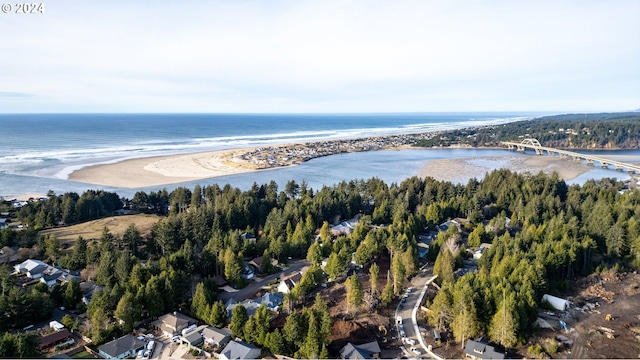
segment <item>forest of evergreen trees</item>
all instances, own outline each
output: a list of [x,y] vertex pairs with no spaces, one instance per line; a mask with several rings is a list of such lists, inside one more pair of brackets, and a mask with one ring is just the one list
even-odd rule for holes
[[476,147],[483,146],[493,147],[500,146],[500,141],[520,141],[522,137],[538,139],[544,146],[556,148],[585,149],[640,149],[640,113],[636,112],[629,113],[572,114],[549,116],[499,125],[447,131],[431,139],[418,141],[415,145],[428,147],[435,146],[468,145]]
[[[32,235],[43,258],[56,255],[55,262],[79,271],[104,287],[86,307],[91,326],[79,329],[99,344],[115,334],[131,331],[134,322],[180,309],[214,326],[228,325],[216,296],[215,275],[223,275],[230,283],[242,286],[240,272],[243,262],[259,255],[280,260],[307,258],[313,264],[297,288],[286,299],[290,314],[283,329],[270,328],[263,310],[250,317],[235,311],[229,325],[234,333],[277,354],[311,358],[327,354],[327,336],[331,321],[321,298],[310,309],[300,309],[301,302],[321,278],[320,263],[326,257],[325,275],[334,279],[343,277],[347,264],[353,259],[361,265],[381,256],[392,256],[391,279],[385,288],[372,290],[381,302],[376,306],[386,306],[400,293],[403,282],[418,271],[417,235],[453,217],[470,219],[461,234],[456,231],[441,232],[429,249],[442,289],[431,304],[430,322],[442,330],[451,330],[458,340],[483,334],[506,347],[523,342],[530,332],[543,293],[558,294],[568,289],[570,279],[593,272],[596,266],[638,266],[640,257],[640,191],[620,192],[623,184],[606,179],[569,186],[555,175],[513,173],[507,170],[495,170],[480,181],[473,179],[464,185],[414,177],[397,184],[387,184],[377,178],[345,182],[315,190],[291,181],[280,191],[274,181],[242,191],[229,185],[185,188],[148,194],[139,191],[132,199],[121,199],[115,194],[91,191],[84,194],[50,195],[47,200],[28,204],[18,215],[31,229],[78,222],[107,214],[123,206],[162,215],[149,236],[143,237],[133,224],[122,234],[112,234],[106,227],[98,240],[78,238],[70,254],[61,256],[50,248],[58,246],[55,240]],[[0,312],[9,319],[3,331],[40,319],[54,304],[83,309],[75,281],[49,289],[40,286],[25,290],[12,287],[5,277],[0,303]],[[479,270],[456,279],[453,274],[465,256],[465,249],[483,242],[492,243],[479,262]],[[328,223],[350,218],[360,213],[360,223],[349,236],[333,237]],[[359,309],[362,290],[350,277],[347,283],[354,311]],[[14,230],[2,230],[2,241],[15,242],[25,236]],[[245,231],[257,234],[257,243],[247,241],[241,236]],[[27,310],[38,297],[38,309]],[[244,333],[245,327],[262,330]]]

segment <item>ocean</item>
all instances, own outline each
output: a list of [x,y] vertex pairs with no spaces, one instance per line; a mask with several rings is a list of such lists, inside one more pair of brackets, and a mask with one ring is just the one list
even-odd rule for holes
[[[543,115],[538,113],[417,113],[413,114],[288,114],[284,115],[256,114],[0,114],[0,197],[30,193],[45,193],[49,190],[59,193],[101,188],[130,198],[137,190],[152,191],[160,188],[127,189],[99,186],[69,181],[67,177],[72,171],[87,166],[143,157],[308,141],[431,131],[505,123]],[[425,160],[439,158],[495,155],[505,151],[484,149],[466,150],[437,150],[384,151],[345,154],[312,160],[299,166],[262,172],[221,177],[194,182],[164,186],[169,190],[178,186],[187,186],[229,183],[242,189],[250,187],[253,182],[266,183],[273,179],[283,186],[288,180],[305,181],[314,189],[344,180],[368,178],[376,176],[388,182],[398,182],[415,174]]]

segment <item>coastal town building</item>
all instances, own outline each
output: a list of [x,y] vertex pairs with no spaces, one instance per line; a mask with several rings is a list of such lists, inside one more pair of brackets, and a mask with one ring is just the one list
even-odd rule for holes
[[106,359],[123,359],[135,355],[140,350],[144,349],[147,344],[143,341],[138,339],[130,334],[124,336],[109,342],[98,347],[98,351],[101,356]]
[[208,326],[202,330],[202,336],[206,344],[210,346],[221,347],[225,346],[231,339],[231,331],[225,328],[219,329],[214,327]]
[[245,342],[232,340],[226,345],[224,349],[220,352],[219,359],[224,360],[252,359],[256,359],[260,357],[261,353],[261,349]]
[[198,321],[194,319],[182,314],[178,312],[173,312],[161,316],[154,322],[152,324],[161,331],[165,336],[170,337],[181,334],[182,331],[190,326],[198,323]]
[[57,284],[65,283],[73,279],[80,280],[80,277],[78,273],[72,273],[71,271],[55,266],[49,265],[39,260],[29,259],[21,263],[14,266],[14,270],[18,273],[26,273],[26,276],[31,279],[40,279],[41,282],[51,287]]
[[285,279],[281,280],[281,281],[277,288],[277,291],[281,293],[286,294],[290,292],[300,281],[302,279],[302,275],[301,273],[297,273]]
[[477,341],[472,340],[468,340],[465,346],[464,352],[467,359],[475,360],[482,359],[505,359],[505,354],[498,352],[494,347],[489,345],[484,339],[481,339]]
[[52,346],[60,345],[66,343],[70,343],[74,342],[72,335],[69,330],[65,329],[60,330],[44,336],[39,339],[39,348],[41,351],[54,347]]
[[371,342],[359,345],[355,345],[350,342],[346,345],[340,350],[340,355],[341,359],[375,359],[379,358],[381,350],[379,345],[377,341],[373,341]]

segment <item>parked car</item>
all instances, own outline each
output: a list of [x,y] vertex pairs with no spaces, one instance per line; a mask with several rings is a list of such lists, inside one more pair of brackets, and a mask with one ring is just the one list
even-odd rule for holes
[[172,342],[175,342],[179,340],[180,338],[180,336],[178,335],[174,335],[171,339]]
[[416,354],[419,355],[423,353],[418,349],[414,347],[411,347],[410,350]]

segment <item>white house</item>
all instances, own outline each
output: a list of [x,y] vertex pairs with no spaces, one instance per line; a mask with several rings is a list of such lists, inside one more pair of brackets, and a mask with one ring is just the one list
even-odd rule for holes
[[224,360],[249,359],[256,359],[260,357],[261,353],[261,349],[250,344],[240,341],[235,341],[231,340],[227,345],[220,353],[219,359]]
[[298,273],[286,279],[283,279],[278,286],[277,289],[278,292],[285,294],[289,293],[300,281],[302,277],[301,273]]
[[48,265],[45,263],[39,260],[28,259],[21,263],[14,266],[14,270],[19,273],[24,273],[25,271],[28,278],[34,279],[38,279],[43,276],[43,272],[47,269]]

